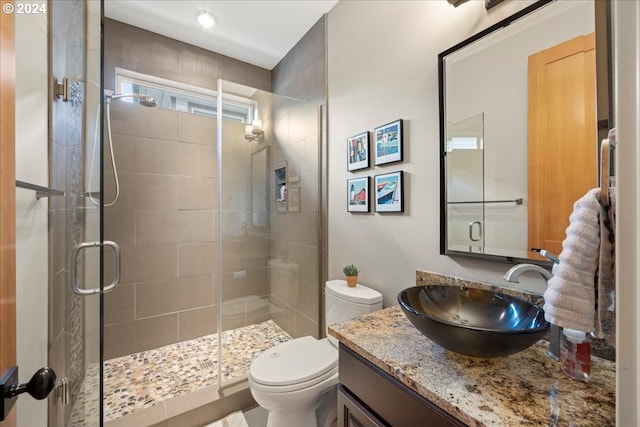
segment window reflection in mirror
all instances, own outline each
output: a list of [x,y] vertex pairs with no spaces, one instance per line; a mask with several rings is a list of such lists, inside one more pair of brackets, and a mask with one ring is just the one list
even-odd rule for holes
[[[561,243],[573,202],[597,183],[588,178],[580,189],[571,189],[568,195],[560,195],[557,190],[564,188],[563,163],[578,158],[581,170],[591,170],[597,177],[597,161],[588,156],[571,156],[576,151],[566,151],[554,159],[546,157],[548,150],[564,147],[569,139],[579,139],[587,148],[577,149],[597,153],[595,102],[586,100],[587,94],[567,92],[558,98],[571,104],[551,112],[562,126],[572,120],[574,111],[580,111],[582,123],[591,122],[588,127],[574,123],[574,129],[543,135],[548,140],[540,158],[532,159],[530,149],[532,128],[540,118],[532,119],[530,100],[531,88],[529,58],[548,49],[580,36],[591,34],[595,31],[595,9],[593,1],[569,1],[538,2],[506,20],[511,24],[500,23],[440,54],[441,113],[442,219],[441,253],[452,255],[475,255],[494,260],[531,260],[547,263],[530,251],[531,247],[542,247],[553,252]],[[462,150],[449,151],[452,143],[449,133],[457,125],[477,116],[479,112],[483,112],[482,185],[464,186],[466,193],[459,193],[462,182],[470,182],[469,177],[478,174],[480,160],[466,162],[474,167],[465,170],[458,156],[472,156]],[[530,185],[533,178],[548,183],[543,189],[545,200],[530,199]],[[450,204],[465,196],[478,196],[479,204]],[[531,229],[542,231],[542,241],[531,244]],[[530,176],[530,170],[536,162],[545,164],[547,169]],[[531,209],[530,200],[555,212],[540,214],[539,208]],[[555,87],[548,95],[560,94],[559,88],[569,88],[566,81]],[[587,56],[582,62],[595,69],[595,57]],[[568,207],[558,208],[560,197]],[[558,219],[551,224],[548,219],[554,215]],[[574,79],[568,73],[564,78],[570,82]],[[485,203],[505,200],[511,203]],[[585,74],[585,69],[581,68],[576,73]],[[549,185],[551,175],[555,181]]]

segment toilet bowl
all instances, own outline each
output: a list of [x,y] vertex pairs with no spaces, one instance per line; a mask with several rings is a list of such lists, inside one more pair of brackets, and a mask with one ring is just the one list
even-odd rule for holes
[[318,408],[332,406],[323,403],[328,400],[336,400],[335,387],[338,382],[338,351],[327,339],[317,340],[309,335],[280,344],[258,356],[250,366],[249,383],[252,395],[258,404],[269,411],[267,427],[286,426],[329,426],[335,417],[335,407],[332,413],[318,413]]
[[[250,390],[257,403],[268,411],[267,427],[328,427],[336,424],[337,410],[338,356],[337,340],[331,338],[317,339],[309,335],[277,345],[258,356],[251,364],[249,375]],[[349,288],[343,280],[327,281],[325,296],[326,324],[329,325],[377,310],[382,308],[382,295],[374,290],[359,284],[354,288]]]

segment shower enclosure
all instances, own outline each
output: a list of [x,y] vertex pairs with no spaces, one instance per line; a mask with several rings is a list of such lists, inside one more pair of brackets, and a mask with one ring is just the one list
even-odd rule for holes
[[44,364],[53,368],[57,375],[56,389],[47,400],[36,401],[23,396],[17,403],[18,425],[81,426],[151,425],[224,397],[226,407],[245,408],[252,402],[245,379],[252,359],[267,348],[296,336],[321,336],[320,265],[321,260],[320,143],[319,106],[224,81],[191,93],[181,81],[175,93],[113,81],[103,47],[102,1],[73,1],[48,3],[47,15],[16,17],[16,46],[24,46],[16,55],[16,152],[16,307],[17,355],[21,383]]
[[[212,401],[222,387],[245,384],[250,362],[262,351],[292,337],[321,334],[320,311],[320,143],[319,106],[220,80],[217,91],[209,96],[170,92],[136,84],[125,91],[155,97],[158,107],[148,109],[129,96],[111,100],[110,113],[111,145],[106,132],[104,139],[104,204],[115,199],[117,181],[120,195],[112,205],[104,207],[104,236],[122,247],[121,285],[104,297],[104,422],[135,416],[154,420],[171,411],[172,402],[191,393],[209,393]],[[105,282],[110,282],[111,265],[109,257],[105,257]],[[113,148],[114,167],[111,160],[110,144]]]

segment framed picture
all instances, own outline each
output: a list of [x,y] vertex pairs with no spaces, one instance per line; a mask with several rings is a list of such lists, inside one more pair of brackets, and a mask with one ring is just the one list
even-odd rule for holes
[[401,161],[402,161],[402,150],[403,140],[402,133],[403,123],[402,119],[401,119],[379,127],[374,130],[375,160],[375,165],[379,165]]
[[347,155],[348,171],[353,171],[367,168],[370,166],[369,155],[369,132],[367,131],[348,138],[347,141],[348,150]]
[[374,178],[375,200],[375,212],[403,212],[403,171],[398,171],[392,173],[377,175]]
[[347,211],[350,212],[370,212],[369,202],[370,198],[369,193],[369,176],[361,178],[349,179],[347,182],[347,192],[348,196]]
[[286,161],[278,164],[274,170],[274,179],[273,183],[274,195],[274,200],[276,204],[277,208],[277,212],[287,212],[287,202],[286,204],[287,196],[286,180],[287,178],[287,166]]
[[299,212],[300,210],[300,190],[299,186],[294,188],[290,188],[288,191],[287,200],[290,213],[291,212]]
[[283,163],[278,164],[274,170],[274,202],[282,202],[286,201],[286,187],[287,171],[287,167],[286,162],[281,162]]

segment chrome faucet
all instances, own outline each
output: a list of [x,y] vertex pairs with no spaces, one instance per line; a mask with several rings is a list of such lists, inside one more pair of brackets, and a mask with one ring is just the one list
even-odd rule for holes
[[[539,273],[548,281],[552,277],[552,273],[545,269],[537,265],[524,263],[526,264],[518,264],[509,269],[503,277],[508,282],[519,283],[519,276],[526,271],[535,271]],[[547,355],[557,362],[559,360],[560,348],[561,327],[552,323],[550,326],[549,339],[549,348],[547,352]],[[543,255],[551,259],[548,255],[540,253]]]
[[552,276],[551,272],[537,265],[524,263],[526,264],[517,264],[507,271],[503,277],[505,280],[514,283],[519,283],[519,278],[521,274],[527,271],[535,271],[539,273],[548,281]]

